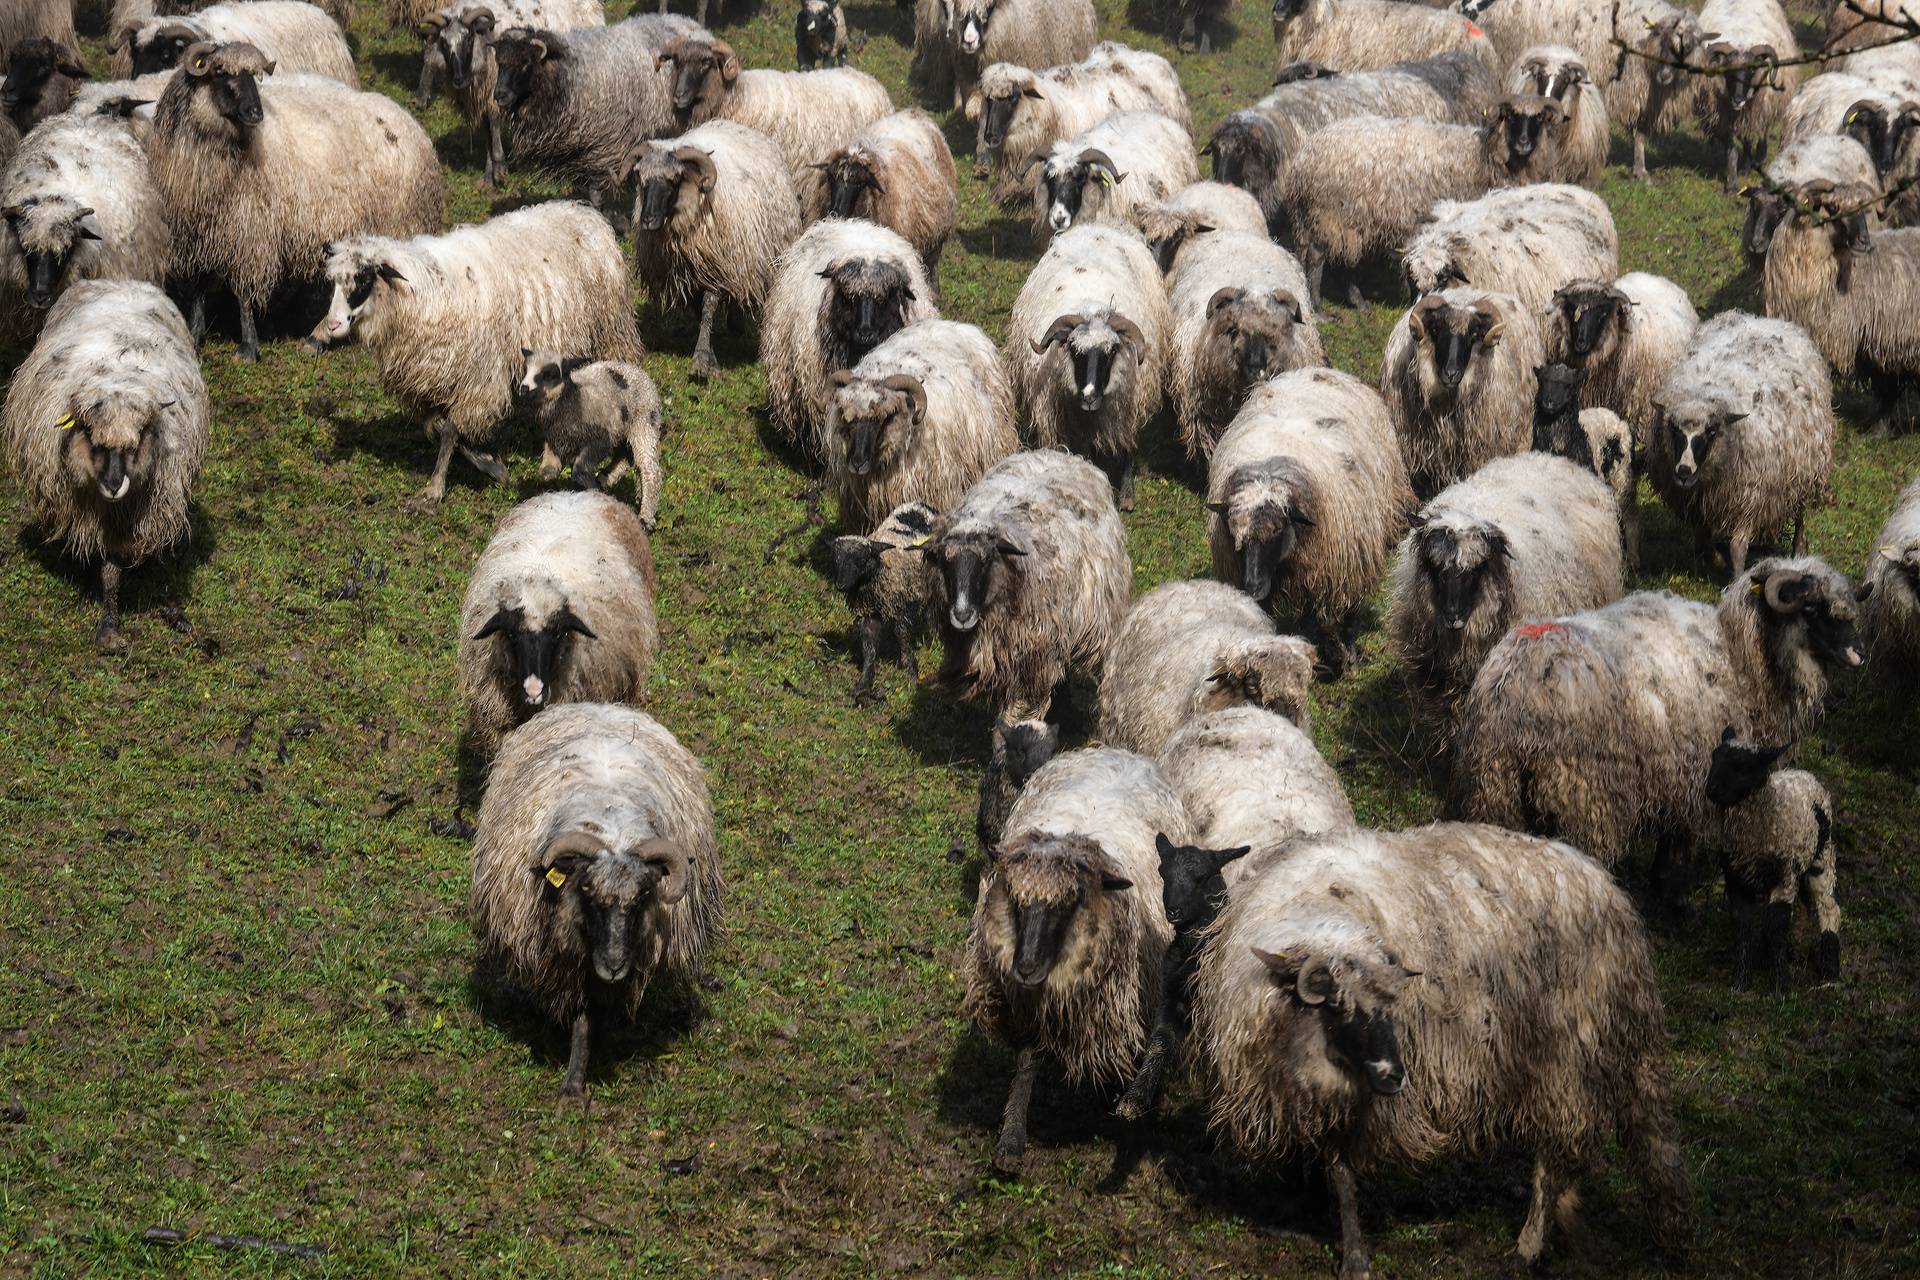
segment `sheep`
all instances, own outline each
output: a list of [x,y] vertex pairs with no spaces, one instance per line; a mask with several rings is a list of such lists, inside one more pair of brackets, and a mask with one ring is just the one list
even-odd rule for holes
[[552,706],[573,702],[642,702],[658,645],[655,573],[646,530],[630,508],[604,492],[574,491],[543,494],[521,503],[504,516],[475,565],[461,608],[458,668],[467,708],[469,738],[489,756],[509,731]]
[[172,245],[163,202],[149,171],[145,149],[116,119],[96,114],[72,114],[54,118],[35,129],[0,176],[0,218],[9,233],[0,244],[0,291],[9,296],[7,310],[17,311],[20,302],[36,313],[48,309],[65,288],[87,279],[129,279],[165,284]]
[[1572,1231],[1578,1176],[1601,1157],[1609,1129],[1617,1135],[1642,1194],[1656,1243],[1684,1251],[1692,1234],[1692,1197],[1672,1123],[1663,1007],[1645,928],[1629,898],[1575,848],[1486,826],[1441,823],[1396,834],[1349,828],[1300,842],[1233,893],[1206,938],[1195,989],[1193,1028],[1213,1086],[1209,1124],[1252,1159],[1308,1154],[1323,1163],[1341,1225],[1342,1275],[1371,1275],[1357,1199],[1356,1175],[1384,1165],[1424,1165],[1446,1156],[1531,1148],[1534,1191],[1516,1251],[1528,1265],[1543,1258],[1554,1222]]
[[1662,862],[1670,869],[1677,842],[1710,830],[1707,800],[1700,785],[1723,727],[1732,723],[1742,736],[1765,741],[1795,741],[1819,723],[1831,668],[1862,663],[1855,598],[1845,578],[1818,558],[1760,559],[1730,583],[1716,605],[1689,601],[1665,592],[1638,592],[1603,608],[1519,626],[1491,649],[1460,708],[1449,805],[1456,817],[1555,834],[1611,869],[1644,840],[1659,839]]
[[931,535],[938,511],[924,503],[905,503],[890,513],[869,535],[851,534],[836,537],[829,545],[835,588],[843,594],[852,616],[861,670],[851,693],[855,705],[871,697],[882,627],[891,630],[898,646],[900,662],[910,683],[919,680],[914,644],[924,625],[927,592],[920,550]]
[[552,709],[508,736],[493,766],[475,829],[470,913],[488,959],[570,1033],[570,1052],[559,1098],[584,1097],[593,1024],[622,1014],[630,1020],[653,982],[690,983],[699,977],[707,949],[719,940],[725,891],[704,768],[666,729],[640,710],[616,705],[580,703]]
[[1726,148],[1726,189],[1736,188],[1742,167],[1763,163],[1769,135],[1784,113],[1801,73],[1797,66],[1779,66],[1775,60],[1800,55],[1792,28],[1778,0],[1705,0],[1697,19],[1703,34],[1692,60],[1701,67],[1718,72],[1700,93],[1695,107],[1703,131]]
[[94,641],[101,654],[123,654],[128,646],[120,631],[120,590],[123,572],[189,536],[188,503],[208,445],[209,401],[190,336],[176,306],[153,283],[89,279],[64,291],[27,358],[13,371],[0,421],[14,475],[37,527],[72,557],[100,561],[101,616]]
[[867,353],[905,325],[939,316],[924,266],[911,244],[897,233],[861,219],[828,219],[807,228],[777,259],[760,326],[760,360],[767,378],[769,420],[780,435],[803,445],[812,456],[823,457],[833,371],[854,367]]
[[304,73],[331,79],[355,89],[359,83],[353,56],[341,28],[315,5],[298,0],[236,0],[210,6],[190,15],[155,19],[122,33],[122,42],[114,57],[113,70],[117,78],[137,77],[180,67],[189,48],[202,43],[213,45],[246,44],[256,49],[283,74]]
[[1070,1083],[1110,1084],[1125,1078],[1144,1045],[1160,989],[1160,967],[1173,933],[1163,905],[1156,837],[1188,843],[1188,823],[1177,795],[1150,758],[1110,748],[1090,748],[1056,757],[1034,775],[1012,808],[1004,834],[983,876],[960,970],[963,1011],[972,1023],[1017,1050],[1016,1066],[992,1161],[997,1170],[1017,1172],[1026,1148],[1028,1109],[1040,1052],[1057,1060]]
[[[1761,294],[1767,316],[1791,322],[1811,340],[1826,364],[1840,377],[1862,374],[1878,401],[1875,430],[1884,435],[1891,431],[1905,383],[1920,373],[1920,315],[1913,310],[1913,293],[1920,280],[1920,228],[1869,232],[1866,211],[1880,196],[1876,185],[1839,186],[1824,178],[1802,184],[1772,239],[1761,278]],[[1820,392],[1826,392],[1823,364]]]
[[0,166],[5,166],[11,158],[20,143],[19,132],[10,119],[0,114]]
[[1170,30],[1173,18],[1180,19],[1180,29],[1173,39],[1180,52],[1207,54],[1213,53],[1213,32],[1224,26],[1225,15],[1239,7],[1239,0],[1172,0],[1168,17]]
[[1305,730],[1309,721],[1308,692],[1313,680],[1313,648],[1301,637],[1275,634],[1273,623],[1263,608],[1233,585],[1207,580],[1168,582],[1134,601],[1110,645],[1100,687],[1100,736],[1104,744],[1157,756],[1169,738],[1188,720],[1218,708],[1247,705],[1273,711]]
[[128,80],[89,81],[77,87],[71,104],[65,114],[70,116],[97,115],[108,117],[140,142],[143,152],[148,148],[157,102],[175,74],[170,71]]
[[1632,176],[1646,184],[1652,181],[1645,162],[1645,140],[1653,134],[1674,132],[1696,114],[1697,103],[1707,87],[1688,69],[1703,38],[1696,13],[1663,0],[1619,0],[1614,37],[1625,46],[1596,66],[1611,66],[1612,74],[1604,89],[1608,118],[1628,129],[1632,144]]
[[672,134],[684,128],[674,108],[671,76],[659,60],[672,41],[708,35],[696,22],[677,15],[637,14],[618,24],[559,32],[525,28],[498,30],[491,40],[495,79],[493,96],[496,112],[509,134],[508,161],[516,170],[539,169],[569,183],[599,209],[624,179],[635,143]]
[[1135,221],[1163,272],[1170,276],[1177,270],[1184,247],[1201,242],[1212,232],[1239,232],[1264,237],[1268,234],[1265,216],[1257,200],[1245,190],[1204,179],[1190,184],[1165,200],[1135,205]]
[[726,42],[713,38],[682,37],[669,42],[660,54],[662,65],[671,69],[673,109],[684,127],[719,118],[761,130],[779,146],[795,179],[812,163],[894,110],[886,89],[871,74],[843,66],[815,72],[787,72],[770,69],[742,69],[740,59]]
[[1241,586],[1256,602],[1290,603],[1325,667],[1337,677],[1353,659],[1360,612],[1385,570],[1387,557],[1414,503],[1385,403],[1373,389],[1345,372],[1318,368],[1288,372],[1255,386],[1210,458],[1207,489],[1208,533],[1214,577]]
[[1524,51],[1509,70],[1508,93],[1539,94],[1557,102],[1567,117],[1558,139],[1557,155],[1545,174],[1547,180],[1586,186],[1596,185],[1606,164],[1610,143],[1610,120],[1605,93],[1582,58],[1573,50],[1558,44],[1535,45]]
[[488,148],[482,181],[491,186],[498,185],[507,172],[499,105],[494,99],[499,73],[492,40],[495,30],[530,29],[563,32],[605,26],[604,12],[599,0],[460,0],[423,17],[416,29],[426,42],[415,105],[423,109],[431,98],[432,77],[437,67],[445,69],[457,107],[470,126],[485,126]]
[[[1572,49],[1587,68],[1615,68],[1620,51],[1614,44],[1613,0],[1463,0],[1461,11],[1483,28],[1494,49],[1497,68],[1510,68],[1531,48],[1542,45],[1556,45]],[[1621,35],[1630,34],[1638,25],[1630,27],[1623,17]],[[1623,8],[1632,0],[1623,0]]]
[[1920,682],[1920,476],[1900,493],[1893,511],[1876,536],[1862,579],[1862,588],[1868,593],[1863,604],[1861,620],[1874,671],[1898,694],[1910,693]]
[[1028,782],[1058,752],[1060,727],[1041,718],[1011,720],[1000,716],[995,722],[987,765],[983,771],[975,822],[976,839],[983,858],[990,858],[998,845],[1011,811]]
[[[969,121],[976,119],[981,108],[977,87],[981,69],[1002,62],[1034,68],[1052,67],[1087,59],[1097,40],[1098,19],[1092,0],[929,0],[947,13],[939,38],[944,50],[928,64],[937,70],[930,86],[938,91],[941,78],[951,79],[951,109],[963,111]],[[916,36],[922,28],[916,17]]]
[[[1322,275],[1329,259],[1345,268],[1406,243],[1441,199],[1471,199],[1495,187],[1530,181],[1557,173],[1566,113],[1554,100],[1529,93],[1503,97],[1484,126],[1363,116],[1337,121],[1303,139],[1277,184],[1277,196],[1292,232],[1315,306],[1320,303]],[[1357,285],[1351,301],[1360,306]]]
[[1654,395],[1685,352],[1700,322],[1685,290],[1665,277],[1634,271],[1608,282],[1598,279],[1575,279],[1553,291],[1541,332],[1547,362],[1572,365],[1586,372],[1578,403],[1583,407],[1610,409],[1631,426],[1637,452],[1643,448],[1654,413]]
[[1534,369],[1543,363],[1541,338],[1534,314],[1511,295],[1468,287],[1457,287],[1422,297],[1402,318],[1389,337],[1381,365],[1380,392],[1392,411],[1394,426],[1414,491],[1425,500],[1493,459],[1527,450],[1532,432],[1527,407]]
[[1412,530],[1402,543],[1392,583],[1389,634],[1400,660],[1442,707],[1448,707],[1467,689],[1487,652],[1508,630],[1524,621],[1601,607],[1622,593],[1623,560],[1616,495],[1594,471],[1548,454],[1533,452],[1494,460],[1441,492],[1412,517]]
[[74,26],[72,0],[9,0],[8,4],[0,8],[0,58],[5,56],[14,48],[33,37],[46,37],[70,50],[78,50],[80,46]]
[[1025,407],[1030,439],[1040,448],[1067,448],[1090,458],[1109,476],[1122,511],[1133,507],[1135,449],[1139,430],[1160,410],[1170,321],[1164,284],[1144,241],[1131,229],[1090,223],[1058,234],[1029,274],[1012,308],[1005,350],[1015,403]]
[[1056,142],[1044,157],[1035,156],[1032,179],[1034,234],[1040,244],[1077,223],[1098,222],[1132,228],[1137,206],[1166,198],[1199,178],[1192,140],[1180,125],[1156,112],[1122,112],[1069,140]]
[[923,552],[930,613],[937,621],[945,654],[938,678],[967,697],[985,699],[1008,721],[1043,719],[1072,665],[1099,666],[1131,595],[1132,567],[1123,527],[1104,476],[1088,462],[1054,450],[1016,452],[995,465],[939,520]]
[[[173,237],[172,277],[223,282],[240,304],[240,359],[258,359],[257,316],[279,286],[319,275],[327,242],[352,234],[414,236],[440,224],[445,189],[433,142],[407,112],[383,95],[351,91],[337,82],[313,76],[287,76],[262,85],[274,66],[250,45],[196,45],[188,49],[157,105],[148,151],[152,175],[166,204]],[[197,335],[203,327],[203,292],[195,298],[192,326]]]
[[1534,400],[1532,451],[1559,456],[1598,476],[1614,494],[1625,567],[1630,571],[1638,567],[1639,520],[1637,498],[1636,439],[1629,425],[1609,408],[1579,408],[1579,397],[1588,377],[1586,369],[1555,363],[1536,368],[1537,387]]
[[974,325],[928,318],[906,326],[868,352],[852,369],[835,370],[829,419],[823,436],[827,477],[837,496],[842,526],[866,529],[904,502],[919,501],[939,510],[951,509],[991,466],[1019,449],[1011,388],[992,340]]
[[[1742,253],[1755,272],[1762,272],[1773,234],[1788,212],[1789,202],[1803,184],[1825,178],[1837,187],[1861,184],[1872,187],[1880,181],[1869,151],[1855,138],[1836,134],[1815,136],[1787,143],[1764,168],[1764,181],[1748,183],[1741,192],[1748,204],[1741,233]],[[1867,211],[1869,228],[1882,225],[1882,216],[1876,211]]]
[[795,22],[796,68],[803,71],[812,70],[821,65],[846,67],[848,55],[847,22],[838,0],[801,0]]
[[0,81],[0,109],[17,132],[23,135],[39,122],[67,110],[79,84],[89,74],[72,49],[46,37],[34,37],[18,43],[7,53],[4,65],[4,81]]
[[1726,897],[1734,929],[1733,986],[1747,989],[1756,947],[1772,965],[1775,992],[1785,993],[1791,985],[1791,928],[1796,898],[1806,906],[1818,932],[1813,967],[1816,982],[1835,982],[1840,976],[1839,926],[1842,914],[1835,900],[1834,804],[1827,790],[1811,773],[1796,769],[1774,771],[1773,765],[1788,747],[1762,747],[1740,740],[1730,724],[1713,752],[1706,781],[1707,797],[1718,811],[1717,829],[1707,840],[1720,851]]
[[1535,184],[1494,190],[1473,201],[1442,200],[1432,208],[1431,221],[1414,236],[1401,260],[1410,292],[1417,296],[1460,284],[1514,295],[1529,312],[1539,312],[1563,284],[1582,279],[1613,279],[1618,273],[1618,235],[1607,203],[1593,191],[1566,184]]
[[[654,383],[641,366],[617,361],[602,361],[556,352],[523,350],[524,373],[515,390],[516,400],[533,412],[545,443],[540,473],[542,480],[552,482],[567,468],[575,485],[584,490],[611,489],[631,467],[635,474],[636,506],[642,527],[650,534],[657,528],[662,476],[660,449],[662,430],[661,398]],[[598,470],[610,457],[614,462],[603,479]]]
[[995,63],[982,70],[979,85],[981,103],[976,138],[976,162],[985,163],[995,197],[1003,203],[1024,203],[1030,191],[1026,173],[1032,156],[1050,151],[1053,144],[1079,135],[1119,112],[1157,111],[1185,129],[1191,126],[1190,108],[1175,69],[1161,56],[1110,42],[1097,45],[1083,61],[1038,70],[1012,63]]
[[1835,427],[1828,367],[1806,332],[1793,323],[1724,311],[1703,325],[1655,398],[1656,417],[1649,433],[1646,470],[1653,487],[1683,521],[1693,526],[1702,548],[1711,535],[1728,536],[1732,578],[1740,578],[1752,539],[1793,525],[1794,554],[1805,554],[1804,509],[1825,496],[1832,461]]
[[642,354],[623,260],[611,229],[594,211],[577,202],[556,201],[515,210],[479,224],[406,240],[375,236],[352,237],[332,244],[324,266],[333,293],[328,310],[308,341],[314,351],[356,337],[373,352],[384,390],[423,423],[439,449],[427,487],[408,504],[415,511],[434,511],[444,496],[447,472],[455,448],[491,480],[505,482],[505,466],[476,448],[511,410],[513,394],[529,350],[562,352],[637,365]]
[[921,110],[900,111],[879,119],[853,139],[810,164],[800,177],[799,196],[804,226],[828,217],[862,218],[900,233],[920,255],[930,279],[937,283],[938,265],[945,243],[957,228],[957,177],[951,152],[939,125]]
[[1896,87],[1880,85],[1863,78],[1838,71],[1814,76],[1801,85],[1784,112],[1781,140],[1786,144],[1835,133],[1852,137],[1868,150],[1878,177],[1897,181],[1909,151],[1908,142],[1920,120],[1920,84],[1903,78]]
[[1220,432],[1236,413],[1249,388],[1274,375],[1326,363],[1314,309],[1307,300],[1308,284],[1295,257],[1260,233],[1216,231],[1196,238],[1181,255],[1169,283],[1169,309],[1172,320],[1172,351],[1168,382],[1180,435],[1189,457],[1210,456]]
[[1302,61],[1327,65],[1344,72],[1365,70],[1453,51],[1469,51],[1492,60],[1494,49],[1474,22],[1455,9],[1436,9],[1390,0],[1276,0],[1272,7],[1272,25],[1278,63],[1284,65]]
[[771,139],[751,128],[722,120],[701,125],[676,138],[638,143],[629,157],[635,194],[632,219],[637,273],[658,305],[676,307],[698,300],[700,319],[689,376],[705,382],[719,370],[711,335],[721,302],[730,300],[741,312],[756,312],[766,297],[779,254],[797,238],[801,224],[801,210],[787,177],[785,158]]

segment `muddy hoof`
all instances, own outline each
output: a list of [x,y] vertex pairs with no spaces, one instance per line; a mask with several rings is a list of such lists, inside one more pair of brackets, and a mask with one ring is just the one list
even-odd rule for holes
[[690,368],[690,376],[693,380],[705,383],[718,374],[717,360],[711,353],[697,352],[693,356]]
[[400,502],[400,509],[405,513],[417,515],[438,514],[442,501],[441,497],[428,491],[422,491]]
[[96,631],[96,651],[102,656],[123,656],[129,651],[129,645],[126,639],[116,628],[104,624]]

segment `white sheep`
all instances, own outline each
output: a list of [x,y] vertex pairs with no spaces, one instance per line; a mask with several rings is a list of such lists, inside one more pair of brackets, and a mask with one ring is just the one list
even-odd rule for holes
[[282,73],[307,73],[332,79],[354,89],[359,86],[358,73],[343,31],[325,12],[303,0],[233,0],[204,7],[195,13],[152,20],[120,33],[112,67],[116,78],[132,78],[170,70],[180,65],[187,50],[196,43],[252,45]]
[[[635,475],[636,506],[642,526],[650,533],[657,527],[662,475],[660,456],[662,428],[661,397],[651,377],[637,364],[526,350],[524,373],[516,389],[516,398],[531,409],[545,443],[540,472],[542,480],[553,481],[567,468],[574,483],[582,489],[611,489],[631,467]],[[598,470],[610,457],[613,463],[603,479]]]
[[1075,224],[1096,223],[1133,227],[1138,206],[1162,200],[1199,179],[1193,143],[1183,127],[1157,112],[1121,112],[1068,140],[1055,142],[1044,158],[1036,160],[1032,177],[1034,233],[1040,245]]
[[1595,192],[1571,184],[1533,184],[1494,190],[1473,201],[1442,200],[1433,207],[1430,221],[1415,235],[1402,258],[1410,291],[1417,296],[1461,284],[1514,295],[1530,313],[1541,310],[1559,287],[1577,279],[1613,279],[1618,273],[1618,234],[1607,202]]

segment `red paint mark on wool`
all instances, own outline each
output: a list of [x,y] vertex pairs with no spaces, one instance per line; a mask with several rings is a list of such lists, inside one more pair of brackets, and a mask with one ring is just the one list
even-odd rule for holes
[[1484,36],[1484,31],[1480,28],[1469,18],[1466,23],[1470,36],[1477,37]]
[[1522,626],[1515,629],[1514,634],[1524,639],[1536,639],[1548,634],[1562,632],[1568,630],[1564,625],[1553,622],[1541,622]]

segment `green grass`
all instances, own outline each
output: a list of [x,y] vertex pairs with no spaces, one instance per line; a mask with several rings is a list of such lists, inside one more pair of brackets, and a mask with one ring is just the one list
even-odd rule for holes
[[[190,549],[129,575],[129,658],[95,657],[90,576],[37,544],[11,481],[0,492],[15,533],[0,548],[0,651],[11,655],[0,747],[0,1097],[25,1111],[0,1127],[0,1274],[440,1274],[1324,1276],[1332,1269],[1328,1207],[1310,1180],[1242,1169],[1208,1144],[1198,1098],[1181,1090],[1122,1192],[1102,1191],[1120,1131],[1104,1100],[1042,1084],[1026,1180],[980,1179],[1010,1061],[961,1022],[954,979],[974,875],[945,852],[970,826],[987,721],[884,670],[885,703],[855,710],[843,608],[819,572],[821,529],[767,549],[800,516],[811,477],[765,445],[751,334],[723,338],[724,377],[703,388],[687,382],[690,320],[645,307],[642,319],[672,426],[659,537],[663,643],[648,706],[708,763],[731,891],[712,992],[657,999],[597,1057],[591,1111],[553,1112],[562,1039],[515,1003],[471,981],[466,843],[443,832],[479,781],[459,752],[454,629],[467,570],[501,513],[535,491],[532,436],[513,434],[511,486],[481,490],[463,466],[437,519],[402,515],[431,447],[383,395],[362,351],[306,356],[294,344],[313,317],[283,319],[254,368],[235,364],[229,327],[204,352],[216,411]],[[1838,797],[1846,981],[1779,999],[1728,991],[1722,913],[1706,894],[1701,924],[1658,941],[1682,1128],[1701,1199],[1700,1274],[1896,1276],[1920,1267],[1915,1011],[1914,717],[1856,681],[1803,754]],[[1523,1212],[1521,1165],[1496,1161],[1373,1180],[1364,1195],[1380,1275],[1478,1276],[1503,1269]],[[1739,209],[1704,177],[1700,143],[1656,146],[1657,185],[1603,184],[1622,231],[1622,266],[1675,277],[1705,312],[1756,302],[1735,250]],[[1318,694],[1316,733],[1366,821],[1400,825],[1437,814],[1430,769],[1376,626],[1363,666]],[[998,332],[1032,255],[1022,224],[991,209],[962,154],[964,229],[942,263],[948,313]],[[1920,437],[1872,441],[1848,425],[1812,545],[1856,571],[1902,480],[1920,469]],[[1178,462],[1160,423],[1130,526],[1140,588],[1207,569],[1196,471]],[[1200,134],[1262,90],[1272,58],[1263,11],[1246,8],[1240,38],[1212,59],[1177,56]],[[1611,1171],[1589,1182],[1590,1243],[1559,1271],[1602,1276],[1655,1271],[1637,1206]],[[451,168],[451,217],[481,218],[501,199],[552,192],[520,175],[498,196],[477,184],[482,147],[441,101],[425,117]],[[1669,518],[1649,505],[1644,585],[1709,596],[1716,586]],[[357,36],[368,84],[404,99],[416,77],[415,41],[382,33],[375,0],[362,0]],[[1329,308],[1327,344],[1337,364],[1371,379],[1393,310]],[[150,1224],[327,1245],[325,1261],[139,1243]],[[904,15],[867,3],[849,13],[874,38],[857,60],[908,102]],[[791,11],[722,27],[751,65],[791,65]],[[1172,53],[1108,0],[1102,34]]]

